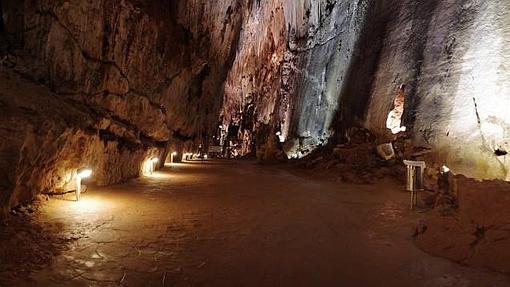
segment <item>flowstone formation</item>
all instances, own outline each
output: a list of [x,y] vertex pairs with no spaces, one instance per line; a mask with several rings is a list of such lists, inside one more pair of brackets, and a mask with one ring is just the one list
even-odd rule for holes
[[[457,172],[473,177],[492,179],[510,179],[510,161],[506,155],[510,147],[509,117],[505,110],[510,105],[508,76],[505,72],[509,63],[504,47],[510,43],[510,26],[506,21],[510,12],[510,4],[505,1],[370,1],[281,1],[259,1],[243,12],[243,28],[235,61],[225,83],[224,101],[218,133],[222,143],[232,148],[236,156],[257,152],[260,159],[282,154],[273,149],[285,152],[287,158],[300,158],[323,146],[334,146],[345,142],[345,131],[354,126],[367,128],[383,142],[392,138],[388,126],[388,115],[395,107],[396,96],[403,92],[403,106],[398,108],[399,131],[407,130],[414,145],[432,150],[434,161],[448,166]],[[397,132],[397,126],[389,128]]]
[[303,157],[318,147],[327,144],[333,133],[334,121],[340,106],[342,90],[346,89],[352,64],[356,61],[363,29],[369,25],[367,19],[380,5],[367,1],[260,1],[246,13],[238,51],[233,67],[229,74],[225,87],[224,103],[221,116],[224,141],[229,145],[231,141],[237,154],[245,154],[256,150],[264,159],[272,153],[265,151],[277,142],[289,158]]

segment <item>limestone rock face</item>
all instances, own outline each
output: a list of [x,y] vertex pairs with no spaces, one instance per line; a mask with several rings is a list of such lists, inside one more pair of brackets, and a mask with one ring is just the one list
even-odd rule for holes
[[[226,144],[234,157],[254,153],[264,160],[286,157],[303,157],[321,146],[345,142],[345,132],[354,126],[363,127],[384,138],[389,132],[385,126],[397,96],[403,95],[405,104],[401,123],[417,145],[432,149],[433,159],[450,167],[453,171],[480,178],[510,179],[510,117],[507,109],[510,105],[510,79],[508,74],[510,34],[510,4],[505,0],[484,1],[472,0],[441,1],[437,0],[220,0],[173,1],[153,0],[21,0],[2,2],[0,28],[1,67],[16,81],[28,81],[56,99],[81,110],[91,123],[78,128],[68,113],[60,116],[61,133],[67,134],[59,145],[46,154],[43,148],[31,155],[52,158],[64,148],[75,149],[75,138],[93,130],[86,146],[99,146],[97,136],[108,139],[110,147],[79,153],[85,162],[94,157],[104,158],[105,162],[131,161],[138,166],[149,151],[202,144]],[[31,132],[19,119],[5,136],[13,144],[3,144],[14,154],[23,154],[24,141],[37,132],[48,133],[53,127],[49,124]],[[101,165],[97,160],[98,182],[110,183],[131,177],[136,169],[107,175],[110,164]],[[34,180],[26,189],[34,188],[33,194],[41,191],[42,181]],[[15,90],[1,93],[4,102],[11,103]],[[17,170],[16,175],[37,173],[28,166]],[[6,204],[14,193],[7,188],[0,205]],[[135,147],[124,154],[113,145]],[[22,119],[30,115],[21,110],[15,116]],[[37,107],[33,110],[42,115],[48,111]],[[67,151],[57,161],[66,161]],[[15,118],[5,117],[6,125]]]
[[398,9],[389,19],[370,96],[365,124],[370,129],[380,133],[384,128],[384,123],[400,84],[406,86],[406,105],[404,115],[404,125],[411,128],[416,144],[433,147],[438,160],[456,172],[479,178],[494,178],[510,180],[510,159],[497,154],[497,149],[510,150],[510,116],[507,110],[510,105],[510,77],[507,71],[510,64],[507,47],[510,43],[510,3],[506,1],[460,1],[399,1]]
[[113,1],[104,0],[84,1],[49,1],[41,0],[8,3],[5,8],[7,34],[11,36],[20,67],[34,79],[47,85],[57,94],[72,98],[95,108],[107,110],[120,119],[136,126],[143,135],[159,141],[167,141],[175,134],[190,137],[200,136],[208,132],[208,128],[216,125],[217,111],[221,103],[220,91],[236,46],[240,27],[240,1],[193,1]]
[[60,192],[79,167],[88,166],[94,170],[93,181],[99,184],[115,183],[138,175],[144,161],[153,156],[164,158],[167,147],[206,140],[210,130],[217,126],[223,84],[234,56],[241,27],[242,8],[246,1],[142,1],[120,0],[64,1],[28,0],[24,1],[2,1],[1,52],[1,99],[5,112],[2,119],[2,154],[7,160],[1,162],[0,171],[9,179],[1,189],[0,206],[4,211],[28,200],[39,192]]
[[91,181],[99,185],[105,185],[138,176],[140,172],[140,163],[151,157],[161,157],[166,147],[142,138],[137,131],[106,114],[92,113],[88,107],[72,101],[62,99],[45,88],[34,84],[4,67],[0,73],[0,149],[0,155],[2,159],[0,195],[1,211],[5,213],[12,207],[32,199],[38,193],[56,193],[68,191],[67,186],[74,181],[77,170],[81,168],[93,168],[93,177]]
[[[342,90],[346,89],[351,67],[355,60],[360,39],[369,14],[380,5],[372,1],[272,1],[262,0],[245,13],[239,49],[225,86],[224,104],[222,109],[223,133],[228,143],[233,137],[240,154],[248,153],[252,148],[263,147],[278,138],[289,157],[302,156],[327,143],[334,131],[334,123],[340,104]],[[269,132],[264,135],[269,140],[262,142],[254,140],[261,129]]]
[[510,116],[506,110],[510,106],[508,66],[510,62],[507,47],[510,43],[510,4],[505,0],[487,1],[466,0],[444,1],[393,1],[349,1],[337,0],[267,1],[261,0],[244,11],[242,31],[237,55],[226,82],[222,112],[222,123],[219,133],[226,143],[232,143],[237,154],[245,154],[257,148],[265,149],[266,143],[277,138],[288,157],[302,157],[322,145],[343,140],[344,131],[353,126],[364,126],[383,138],[388,134],[387,119],[397,96],[403,94],[405,103],[402,120],[402,125],[412,137],[415,145],[432,148],[435,161],[447,165],[456,172],[479,178],[510,179],[510,159],[505,155],[510,149]]

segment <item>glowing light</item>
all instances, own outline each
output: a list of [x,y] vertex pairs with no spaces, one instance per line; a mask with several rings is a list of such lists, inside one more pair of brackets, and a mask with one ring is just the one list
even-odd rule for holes
[[81,178],[87,178],[91,176],[92,174],[92,170],[90,169],[83,169],[78,171],[77,176]]
[[441,173],[445,174],[450,172],[451,171],[450,168],[446,167],[448,166],[443,165],[441,168]]
[[177,154],[178,153],[174,151],[174,152],[171,153],[171,159],[170,164],[173,164],[174,162],[174,158]]
[[90,169],[81,169],[77,171],[76,178],[76,188],[75,192],[76,196],[76,201],[79,201],[81,197],[81,182],[83,178],[87,178],[91,176],[92,174],[92,170]]
[[155,169],[156,163],[160,162],[158,158],[150,158],[152,159],[145,160],[142,165],[142,169],[143,175],[147,176],[152,175]]
[[386,126],[393,134],[398,134],[398,133],[406,131],[406,126],[401,126],[402,122],[402,118],[404,111],[405,99],[406,95],[405,90],[405,85],[402,84],[398,89],[398,93],[394,101],[393,109],[389,113],[387,117]]
[[276,134],[276,135],[279,139],[280,143],[284,143],[285,141],[285,137],[281,131],[278,131]]
[[208,160],[206,159],[208,159],[208,155],[204,155],[204,159]]
[[296,153],[292,153],[288,155],[288,158],[291,159],[298,159],[299,157],[300,156]]

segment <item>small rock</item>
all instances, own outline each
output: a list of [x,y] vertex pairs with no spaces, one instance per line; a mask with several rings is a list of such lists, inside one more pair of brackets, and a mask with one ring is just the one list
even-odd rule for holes
[[386,143],[384,144],[378,145],[376,149],[378,154],[382,159],[386,160],[390,160],[394,158],[395,156],[395,151],[392,143]]

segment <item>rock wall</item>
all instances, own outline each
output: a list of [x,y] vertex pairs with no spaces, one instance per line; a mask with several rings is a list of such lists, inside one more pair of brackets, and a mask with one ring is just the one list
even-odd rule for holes
[[[510,4],[503,0],[405,1],[387,0],[277,0],[165,1],[105,0],[77,1],[24,0],[20,1],[2,1],[0,29],[2,65],[40,86],[63,101],[87,108],[84,112],[94,119],[108,118],[114,125],[98,122],[91,125],[112,143],[143,146],[143,154],[154,148],[188,148],[194,144],[212,142],[230,145],[232,155],[244,155],[254,151],[260,159],[304,156],[321,146],[344,141],[345,131],[354,126],[363,126],[387,140],[386,119],[398,94],[404,94],[405,102],[403,121],[416,145],[432,148],[434,161],[446,164],[456,172],[480,178],[510,179],[510,161],[506,154],[510,149],[510,119],[506,109],[510,104],[508,73],[509,54],[506,49],[510,41]],[[132,176],[132,172],[112,171],[110,183]],[[23,139],[10,149],[21,151]],[[110,166],[101,166],[98,173],[105,173]],[[21,168],[18,172],[36,173]],[[3,198],[10,198],[10,190]],[[53,149],[51,157],[59,152]]]
[[[59,192],[68,171],[87,165],[94,169],[94,180],[100,184],[110,184],[138,175],[144,160],[150,156],[159,155],[162,160],[166,149],[206,141],[209,133],[217,127],[222,90],[226,76],[234,58],[242,22],[242,10],[248,1],[233,0],[217,1],[141,1],[121,0],[66,1],[27,0],[23,1],[2,1],[1,52],[2,83],[9,86],[3,91],[0,99],[12,113],[7,113],[0,124],[5,129],[1,151],[9,160],[2,163],[0,170],[10,179],[1,189],[0,206],[4,211],[30,199],[39,192]],[[19,85],[31,87],[18,92],[13,87]],[[36,94],[48,95],[37,99]],[[16,97],[25,99],[21,103]]]
[[380,6],[373,1],[316,1],[312,0],[300,1],[263,1],[254,5],[245,15],[237,57],[227,79],[222,114],[224,136],[228,137],[227,142],[233,138],[238,140],[236,153],[245,154],[255,149],[265,154],[267,147],[278,147],[286,151],[288,157],[300,157],[327,143],[333,132],[332,125],[339,109],[341,91],[348,86],[347,82],[352,65],[357,58],[357,50],[363,29],[367,26],[367,19],[372,10]]
[[505,48],[510,42],[510,4],[505,1],[458,0],[454,1],[347,1],[315,0],[281,1],[259,1],[245,12],[239,48],[233,67],[230,71],[225,88],[221,133],[226,143],[233,142],[236,154],[245,154],[254,150],[267,157],[267,148],[284,150],[288,157],[302,157],[318,147],[343,140],[344,131],[353,126],[365,126],[385,141],[391,138],[385,122],[399,92],[405,95],[403,122],[416,145],[433,149],[433,161],[447,165],[456,172],[479,178],[510,179],[510,159],[505,155],[510,149],[509,114],[504,110],[510,106],[508,72],[509,54]]
[[19,66],[26,68],[25,74],[46,85],[57,94],[75,99],[97,109],[106,109],[120,119],[136,126],[144,136],[160,141],[166,141],[174,137],[193,138],[205,136],[211,127],[216,126],[217,112],[221,104],[220,92],[236,47],[240,26],[240,1],[223,1],[219,2],[203,1],[119,1],[98,0],[92,1],[47,1],[41,0],[10,3],[5,7],[7,32],[11,37]]
[[385,117],[392,108],[392,102],[401,83],[406,85],[406,110],[403,123],[412,130],[416,144],[434,148],[435,160],[447,165],[456,172],[479,178],[494,178],[510,180],[510,158],[500,154],[510,150],[510,115],[505,111],[510,104],[508,68],[510,64],[510,54],[506,48],[510,42],[510,3],[506,1],[403,1],[399,8],[389,21],[383,47],[380,53],[378,67],[372,87],[366,123],[367,128],[380,133],[384,130]]
[[165,147],[142,137],[136,130],[111,116],[94,112],[88,106],[72,101],[62,99],[44,87],[35,84],[9,69],[2,66],[0,71],[0,154],[2,161],[0,175],[3,180],[0,186],[0,215],[7,213],[10,208],[30,200],[40,193],[58,193],[68,191],[74,182],[77,170],[81,168],[93,168],[93,182],[102,186],[140,175],[142,162],[153,157],[162,157]]

